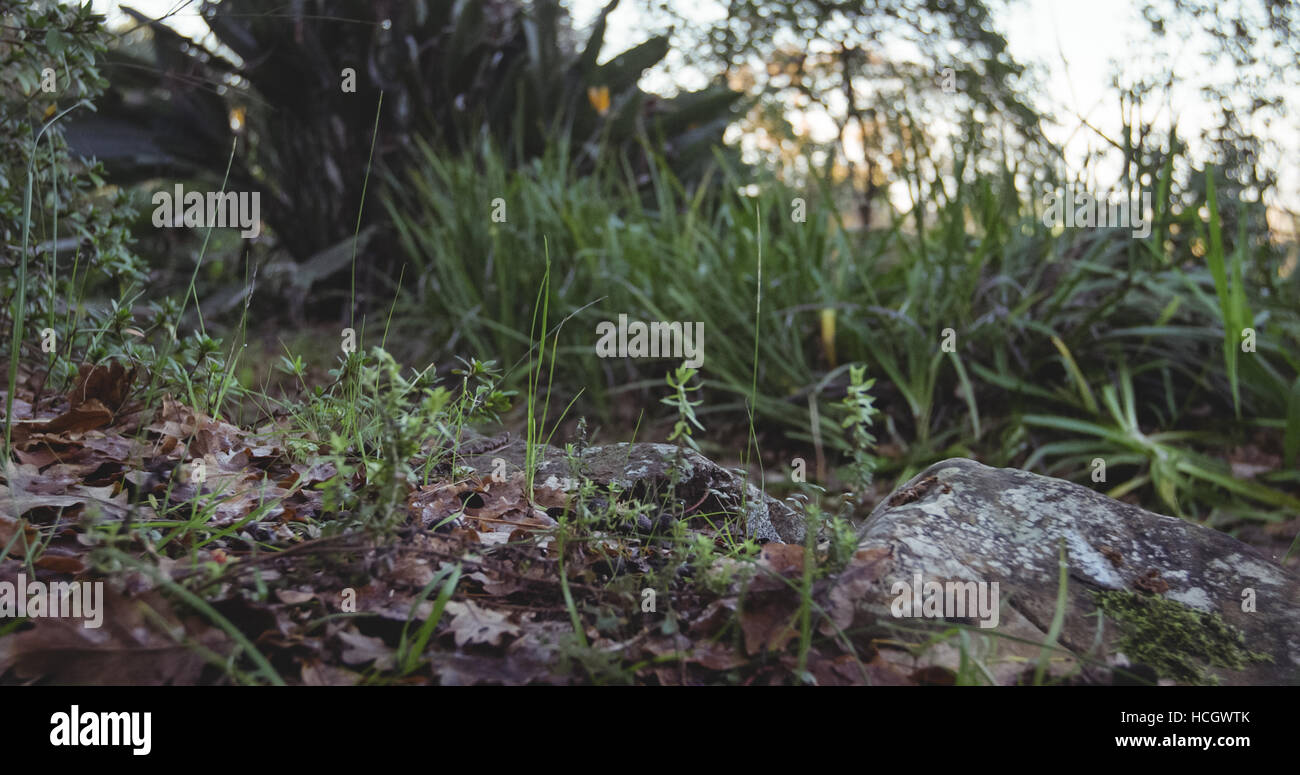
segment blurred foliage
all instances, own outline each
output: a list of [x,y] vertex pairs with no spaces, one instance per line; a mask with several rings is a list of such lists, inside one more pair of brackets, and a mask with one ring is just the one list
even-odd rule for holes
[[[108,38],[90,7],[0,0],[0,142],[7,151],[0,158],[0,261],[6,268],[0,275],[5,304],[0,313],[0,330],[17,333],[21,319],[26,325],[20,351],[8,354],[28,362],[49,361],[59,379],[75,375],[77,360],[103,358],[112,339],[131,318],[130,304],[146,277],[146,268],[130,247],[127,226],[132,213],[124,193],[104,186],[103,168],[79,162],[68,150],[62,130],[70,115],[91,114],[93,102],[106,85],[99,69]],[[41,354],[39,330],[54,329],[56,352]],[[12,347],[6,334],[3,347]]]
[[[1198,141],[1224,173],[1216,182],[1222,199],[1233,203],[1238,200],[1274,202],[1281,168],[1295,160],[1287,157],[1291,149],[1279,147],[1270,129],[1275,123],[1294,122],[1294,105],[1287,105],[1300,87],[1300,4],[1283,0],[1147,0],[1140,9],[1156,39],[1186,40],[1208,66],[1188,69],[1185,56],[1152,56],[1146,64],[1145,77],[1116,85],[1130,106],[1162,106],[1171,101],[1178,89],[1190,82],[1199,88],[1202,101],[1213,114],[1213,123],[1202,128]],[[1153,120],[1160,110],[1132,111],[1119,142],[1140,146],[1153,131]],[[1229,246],[1237,237],[1238,207],[1227,207],[1222,211],[1224,239]],[[1246,230],[1256,239],[1268,233],[1263,208],[1254,208],[1247,214],[1256,219]],[[1171,170],[1185,189],[1197,187],[1195,170],[1185,163]],[[1202,181],[1198,195],[1205,197]]]
[[[1040,133],[1041,117],[1031,102],[1033,82],[1011,55],[984,1],[842,0],[733,0],[725,4],[725,16],[701,21],[690,5],[645,1],[652,16],[672,24],[674,44],[687,55],[682,59],[705,73],[714,74],[759,100],[746,125],[753,136],[751,150],[796,186],[815,178],[833,184],[837,200],[855,224],[874,227],[887,222],[887,184],[906,178],[913,187],[933,176],[928,166],[975,135],[986,146],[1023,160],[1028,168],[1048,169],[1058,154]],[[835,129],[829,139],[817,139],[814,125],[823,121]],[[930,198],[923,192],[913,191],[918,204]]]
[[[592,169],[597,156],[614,153],[644,174],[652,156],[663,156],[684,180],[696,179],[706,167],[740,95],[721,86],[662,100],[636,86],[641,73],[666,55],[667,39],[657,36],[599,65],[606,17],[618,3],[608,5],[582,44],[557,0],[414,0],[400,3],[347,0],[309,0],[271,11],[255,0],[204,2],[203,16],[215,40],[193,41],[131,11],[153,33],[146,49],[126,47],[113,51],[106,66],[114,87],[96,115],[80,117],[69,134],[78,149],[104,160],[119,181],[182,176],[204,171],[220,182],[235,136],[239,136],[228,189],[263,191],[263,213],[279,242],[302,263],[355,234],[372,150],[374,165],[403,166],[414,137],[421,136],[444,154],[457,155],[488,139],[504,149],[511,166],[525,163],[560,138],[579,150],[570,158],[579,173]],[[381,276],[397,272],[380,249],[362,267]],[[381,208],[369,207],[360,217],[362,227],[381,218]],[[355,73],[355,92],[343,90],[349,73]]]
[[[756,186],[724,173],[713,187],[719,201],[707,207],[664,169],[656,170],[654,205],[644,207],[632,182],[611,167],[575,180],[559,146],[528,167],[511,170],[489,149],[476,158],[445,159],[427,147],[423,163],[407,168],[388,205],[410,266],[389,337],[412,362],[443,362],[456,352],[490,353],[508,367],[527,360],[532,296],[541,283],[543,237],[551,254],[550,317],[566,321],[556,334],[562,369],[555,373],[561,395],[585,391],[574,413],[587,412],[621,430],[632,426],[680,359],[592,358],[598,323],[617,319],[704,322],[703,399],[696,413],[714,437],[742,418],[757,368],[756,416],[768,449],[797,441],[853,452],[834,410],[851,391],[854,364],[867,364],[872,375],[880,469],[899,482],[945,456],[972,456],[995,465],[1026,465],[1084,481],[1096,456],[1108,462],[1114,496],[1133,493],[1155,509],[1227,525],[1244,516],[1273,519],[1300,505],[1284,488],[1295,483],[1294,451],[1300,437],[1300,273],[1283,271],[1253,235],[1228,247],[1218,226],[1222,210],[1239,209],[1247,225],[1259,203],[1216,201],[1206,181],[1223,179],[1222,168],[1202,169],[1197,187],[1185,191],[1159,176],[1150,239],[1135,239],[1127,229],[1055,229],[1044,226],[1038,192],[1018,190],[1009,170],[954,184],[922,232],[909,232],[910,215],[896,217],[889,228],[862,232],[846,228],[825,187],[799,191],[769,177]],[[1277,468],[1255,479],[1236,476],[1221,459],[1225,450],[1250,446]],[[509,204],[509,220],[483,228],[482,212],[464,202],[486,202],[499,191]],[[1239,352],[1244,327],[1257,331],[1255,352]],[[955,352],[939,347],[951,327]],[[762,303],[754,310],[761,259]],[[797,220],[798,199],[805,199],[807,219]]]
[[[691,415],[721,439],[739,438],[751,398],[766,450],[804,443],[859,454],[855,462],[903,480],[943,456],[968,456],[1086,481],[1097,457],[1110,466],[1109,494],[1224,527],[1296,513],[1300,437],[1300,250],[1269,229],[1260,195],[1271,180],[1248,133],[1223,134],[1224,147],[1197,159],[1176,125],[1158,132],[1143,112],[1167,85],[1141,81],[1117,90],[1122,133],[1109,141],[1123,164],[1111,190],[1096,190],[1098,158],[1069,173],[1050,147],[1030,155],[1037,116],[1006,104],[1019,76],[976,3],[936,3],[873,16],[833,2],[774,6],[733,3],[730,38],[709,38],[740,49],[717,74],[752,92],[775,125],[785,96],[842,107],[835,148],[781,146],[801,175],[755,173],[715,147],[740,98],[722,86],[665,100],[640,91],[637,78],[668,51],[662,36],[597,65],[610,4],[582,43],[556,3],[483,0],[397,4],[299,3],[284,15],[244,14],[245,0],[205,5],[209,25],[230,58],[149,22],[148,57],[128,46],[112,54],[114,93],[70,114],[126,181],[195,174],[219,180],[237,136],[230,188],[263,190],[267,220],[304,270],[323,258],[348,260],[364,186],[375,185],[359,230],[378,299],[396,299],[384,346],[411,362],[447,364],[468,353],[501,362],[507,389],[520,386],[541,288],[559,351],[556,391],[584,392],[576,409],[626,430],[656,401],[676,361],[592,358],[597,323],[617,319],[703,322],[706,334],[698,394],[691,382]],[[5,223],[32,230],[30,319],[69,319],[93,358],[117,347],[185,385],[188,404],[219,411],[231,371],[213,364],[191,374],[180,363],[220,363],[219,343],[203,334],[182,339],[179,361],[122,337],[135,320],[131,283],[145,277],[121,226],[132,211],[92,171],[74,180],[55,122],[37,147],[35,132],[77,99],[38,91],[47,59],[73,78],[77,97],[95,101],[103,37],[73,9],[21,12],[6,8],[4,133],[17,153],[3,163]],[[971,71],[955,67],[963,106],[949,145],[923,119],[947,93],[927,68],[889,62],[868,48],[899,29],[918,29],[961,14],[938,38],[979,41]],[[1061,229],[1043,225],[1041,189],[1076,185],[1113,200],[1151,193],[1151,237],[1137,240],[1125,229]],[[858,43],[796,62],[771,47],[786,24],[813,38],[852,22]],[[839,415],[871,375],[871,437],[846,435]],[[84,287],[118,284],[119,297],[78,328]],[[913,207],[865,212],[892,181],[906,182]],[[151,332],[175,327],[181,307],[163,301]],[[36,153],[32,216],[22,217],[29,154]],[[1016,147],[997,137],[1005,121],[1025,131]],[[368,245],[378,227],[391,228],[389,251]],[[348,66],[356,70],[357,93],[339,88]],[[20,276],[5,280],[13,316]],[[6,232],[6,263],[24,235]],[[844,154],[851,139],[864,149],[857,159]],[[60,271],[65,248],[78,270]],[[1256,348],[1240,347],[1249,327]]]
[[72,115],[92,115],[108,83],[100,74],[110,37],[88,3],[78,6],[50,2],[20,3],[0,0],[0,135],[9,152],[0,158],[0,260],[6,267],[0,278],[5,303],[0,318],[10,368],[8,385],[11,395],[18,373],[33,375],[37,395],[55,395],[70,387],[80,364],[118,360],[143,368],[142,395],[151,406],[164,390],[184,395],[191,405],[216,412],[230,387],[221,342],[200,331],[180,339],[176,334],[185,302],[158,294],[144,297],[156,275],[134,250],[130,226],[138,214],[128,191],[107,184],[104,166],[81,159],[65,140],[64,126]]

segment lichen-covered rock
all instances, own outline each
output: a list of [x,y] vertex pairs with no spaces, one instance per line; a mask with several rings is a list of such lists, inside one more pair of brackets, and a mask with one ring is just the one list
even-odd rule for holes
[[[535,481],[543,482],[553,477],[559,481],[580,477],[589,479],[601,488],[613,488],[642,497],[671,498],[686,507],[696,506],[705,513],[722,511],[743,516],[747,537],[760,541],[803,542],[803,516],[780,501],[765,494],[738,474],[715,463],[695,451],[666,444],[644,443],[619,443],[585,448],[577,461],[571,461],[561,449],[542,446]],[[502,460],[511,470],[524,467],[525,446],[522,440],[515,439],[495,449],[463,457],[458,463],[472,468],[481,476],[490,476]]]
[[[1134,673],[1183,683],[1300,684],[1300,581],[1251,548],[1222,533],[1116,501],[1083,486],[1014,469],[994,469],[967,459],[950,459],[931,466],[877,506],[865,523],[857,557],[832,585],[829,596],[836,625],[917,624],[912,615],[953,619],[962,612],[952,605],[960,598],[967,601],[964,621],[977,627],[972,642],[998,682],[1019,681],[1038,658],[1057,611],[1064,555],[1066,604],[1056,652],[1048,673],[1101,681]],[[930,650],[918,663],[956,666],[959,654],[951,645]],[[996,585],[997,613],[977,611],[975,586],[963,582],[983,582],[986,594]]]

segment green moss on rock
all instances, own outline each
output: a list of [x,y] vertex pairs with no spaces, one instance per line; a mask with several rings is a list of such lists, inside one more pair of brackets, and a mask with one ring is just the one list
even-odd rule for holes
[[1131,592],[1106,590],[1094,594],[1097,607],[1118,624],[1119,636],[1115,646],[1133,662],[1150,666],[1160,677],[1193,684],[1218,683],[1218,678],[1205,669],[1210,666],[1242,671],[1253,662],[1272,661],[1271,655],[1247,650],[1241,631],[1227,623],[1217,612],[1202,612],[1164,597]]

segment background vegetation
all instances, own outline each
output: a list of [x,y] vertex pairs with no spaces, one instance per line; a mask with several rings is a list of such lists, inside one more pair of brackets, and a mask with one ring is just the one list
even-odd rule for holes
[[[1295,459],[1300,443],[1300,323],[1294,247],[1268,230],[1262,201],[1275,179],[1256,173],[1249,152],[1261,139],[1236,137],[1236,155],[1195,160],[1175,128],[1157,137],[1146,124],[1126,128],[1118,196],[1154,194],[1153,237],[1135,240],[1122,230],[1048,228],[1041,221],[1044,186],[1085,185],[1096,173],[1054,163],[1022,76],[981,6],[866,9],[828,2],[769,15],[761,5],[739,7],[684,54],[719,85],[668,99],[643,92],[637,78],[669,52],[663,35],[599,63],[610,5],[580,34],[557,3],[484,0],[406,3],[396,17],[371,4],[318,0],[296,21],[261,15],[232,0],[202,9],[215,38],[201,45],[149,20],[106,52],[83,11],[28,12],[34,27],[24,47],[11,48],[6,125],[15,146],[31,148],[38,115],[51,109],[32,79],[52,56],[81,69],[75,86],[97,109],[74,111],[47,131],[51,153],[62,147],[63,124],[77,149],[103,160],[119,182],[143,181],[134,201],[166,178],[265,192],[272,249],[135,228],[157,279],[197,289],[182,330],[205,304],[218,331],[236,325],[260,270],[253,320],[267,320],[286,298],[297,322],[331,317],[384,323],[388,347],[409,363],[436,363],[445,375],[460,355],[518,365],[532,348],[533,301],[551,255],[548,309],[561,321],[555,388],[620,437],[654,407],[668,364],[592,358],[595,323],[616,318],[704,321],[706,334],[705,403],[697,414],[716,430],[714,453],[736,448],[751,393],[760,434],[773,455],[810,448],[832,463],[850,446],[825,406],[844,397],[849,364],[864,363],[877,381],[883,470],[902,478],[944,455],[967,455],[1084,480],[1094,456],[1119,464],[1120,484],[1110,489],[1161,509],[1223,524],[1294,510]],[[35,154],[32,271],[50,273],[27,318],[51,322],[75,298],[128,326],[145,302],[177,314],[176,302],[128,295],[145,276],[125,227],[131,189],[117,189],[119,207],[82,209],[69,200],[97,178],[54,186],[52,156]],[[717,145],[725,128],[738,121],[761,136],[779,137],[783,106],[816,102],[837,113],[838,141],[827,146],[786,138],[755,167]],[[932,28],[966,46],[947,96],[931,69],[866,54],[848,43],[816,57],[826,27],[844,29],[844,40],[927,40],[915,30]],[[61,271],[53,242],[55,215],[98,250],[89,276]],[[63,343],[101,360],[114,339],[89,319]],[[1236,477],[1230,463],[1248,453],[1284,462],[1260,477]],[[881,184],[904,179],[915,197],[911,212],[894,212]],[[256,372],[243,368],[220,394],[236,407]],[[1116,94],[1127,116],[1156,95],[1145,86]],[[219,350],[184,336],[179,345],[191,366]],[[81,287],[100,273],[118,286],[115,298]],[[1257,330],[1257,351],[1240,353],[1241,330]],[[145,362],[138,343],[125,335],[115,346]],[[7,179],[22,182],[24,160],[10,156]],[[344,67],[356,72],[357,93],[339,88]],[[956,353],[935,348],[948,328],[955,334]],[[20,223],[21,196],[5,201],[11,222]],[[955,119],[925,129],[926,112]],[[505,201],[505,221],[490,218],[497,197]],[[513,370],[502,388],[519,387],[522,372]],[[846,149],[854,137],[863,147],[857,162]]]
[[[16,493],[15,420],[55,405],[93,364],[118,364],[138,375],[144,413],[203,412],[227,431],[277,433],[278,499],[208,492],[162,470],[93,472],[149,515],[86,528],[100,568],[137,569],[163,557],[209,563],[182,582],[159,582],[232,636],[244,651],[222,668],[238,680],[278,682],[276,669],[201,594],[226,572],[212,551],[366,532],[389,537],[408,519],[408,490],[459,470],[455,460],[476,426],[577,448],[593,440],[669,440],[744,467],[775,491],[850,491],[858,500],[810,506],[809,563],[802,579],[800,675],[810,648],[812,586],[852,554],[853,519],[927,464],[956,455],[1072,479],[1149,508],[1236,533],[1291,541],[1300,531],[1300,217],[1284,210],[1256,119],[1286,117],[1284,60],[1296,52],[1295,6],[1246,2],[1214,17],[1198,2],[1147,10],[1156,35],[1190,24],[1235,68],[1211,89],[1223,121],[1201,139],[1149,118],[1178,78],[1115,82],[1117,175],[1096,158],[1072,168],[1044,134],[1038,86],[1010,55],[983,2],[730,4],[726,19],[701,26],[679,7],[659,10],[678,25],[610,56],[604,39],[613,2],[581,30],[556,0],[416,0],[398,4],[311,0],[271,13],[251,0],[201,4],[211,37],[193,40],[133,11],[134,26],[110,32],[86,7],[0,0],[0,233],[7,488]],[[599,543],[598,524],[640,525],[654,504],[628,507],[585,494],[554,529],[571,657],[593,678],[628,677],[589,644],[565,572],[565,546]],[[150,196],[179,182],[188,188],[261,192],[265,236],[251,243],[224,231],[153,228]],[[597,323],[628,319],[704,322],[704,367],[693,372],[676,361],[596,358]],[[1151,195],[1151,233],[1044,225],[1044,192],[1067,188],[1123,199]],[[752,561],[758,548],[722,529],[714,536],[669,535],[670,562],[646,576],[673,585],[672,568],[692,566],[705,587],[729,588],[718,557]],[[414,672],[461,575],[449,565],[428,581],[402,630],[398,674]],[[31,565],[59,536],[61,506],[29,546],[16,526],[0,548]],[[647,91],[645,74],[664,65],[687,68],[705,87],[665,96]],[[831,124],[830,140],[815,141],[795,123],[815,112]],[[794,457],[810,459],[809,486],[796,487],[788,472]],[[150,542],[151,561],[120,551],[134,537]],[[338,351],[343,327],[357,329],[356,351]],[[414,613],[425,597],[439,602],[421,625]]]

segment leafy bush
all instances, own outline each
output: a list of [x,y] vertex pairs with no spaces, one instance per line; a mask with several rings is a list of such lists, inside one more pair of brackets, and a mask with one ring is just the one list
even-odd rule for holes
[[[12,332],[12,338],[4,343],[11,366],[9,388],[12,393],[17,363],[48,363],[56,377],[52,388],[74,375],[80,360],[98,360],[122,347],[123,330],[132,320],[132,308],[147,269],[130,248],[127,225],[133,213],[123,192],[103,189],[103,168],[77,159],[68,149],[62,130],[68,116],[93,111],[92,104],[106,85],[98,67],[108,38],[88,5],[77,7],[50,2],[33,4],[0,0],[0,143],[8,150],[0,159],[0,262],[6,266],[0,281],[6,303],[0,313],[0,329]],[[43,329],[54,331],[53,351],[42,352]]]
[[[617,153],[644,172],[651,154],[662,154],[683,177],[698,177],[727,125],[739,95],[721,86],[661,101],[637,87],[639,76],[667,54],[666,38],[655,37],[598,66],[608,6],[581,47],[558,0],[417,0],[393,5],[349,0],[309,0],[277,14],[244,0],[203,3],[203,16],[218,42],[242,62],[136,14],[152,31],[152,53],[144,56],[124,47],[109,59],[114,90],[99,115],[79,118],[74,137],[77,147],[102,158],[121,181],[204,172],[221,177],[237,133],[242,137],[230,174],[231,189],[263,191],[264,215],[282,245],[300,263],[353,236],[359,225],[381,220],[373,206],[358,216],[371,164],[406,165],[405,151],[419,135],[450,156],[468,152],[486,138],[507,150],[511,166],[525,163],[558,137],[579,151],[570,159],[579,171],[592,169],[596,153]],[[362,272],[397,273],[384,250],[377,250]]]
[[[92,114],[108,85],[99,72],[109,37],[102,27],[103,17],[92,13],[89,4],[79,7],[50,2],[27,5],[0,0],[0,142],[13,151],[0,159],[0,261],[12,269],[0,275],[0,287],[6,302],[0,313],[0,328],[13,333],[4,343],[9,364],[7,395],[12,397],[19,373],[36,374],[49,370],[31,386],[39,394],[57,394],[69,386],[82,362],[101,363],[114,357],[142,367],[147,379],[146,402],[152,406],[163,388],[180,394],[194,407],[215,413],[238,388],[232,382],[221,342],[200,331],[185,337],[177,330],[185,304],[158,294],[148,300],[142,296],[154,276],[133,249],[130,228],[138,214],[127,191],[106,185],[104,166],[82,159],[65,141],[64,126],[70,116]],[[11,417],[9,398],[5,401],[6,418]]]

